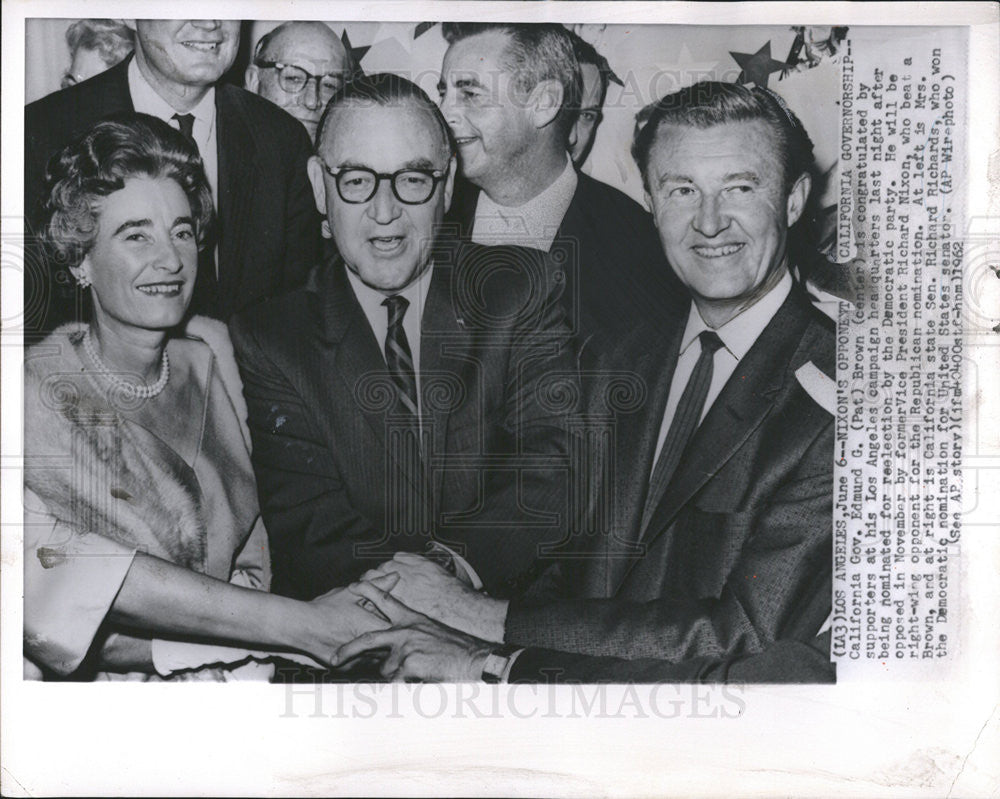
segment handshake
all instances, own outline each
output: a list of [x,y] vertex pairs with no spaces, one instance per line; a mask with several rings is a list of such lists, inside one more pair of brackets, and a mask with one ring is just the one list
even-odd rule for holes
[[491,652],[503,641],[507,602],[489,597],[474,587],[476,580],[448,549],[433,543],[424,556],[402,552],[366,573],[356,582],[315,599],[312,603],[328,611],[336,607],[337,624],[346,641],[329,657],[332,668],[348,665],[358,657],[379,657],[381,675],[393,681],[475,681],[482,678]]
[[494,675],[499,681],[503,667],[513,660],[488,659],[503,638],[507,602],[492,598],[473,587],[477,579],[449,549],[434,543],[424,555],[397,553],[394,558],[365,573],[357,582],[333,590],[307,603],[276,596],[282,627],[293,632],[294,645],[285,651],[176,640],[152,639],[152,660],[155,671],[165,677],[209,666],[226,666],[227,680],[268,680],[272,667],[267,661],[278,658],[311,667],[332,668],[347,667],[360,658],[376,662],[383,677],[396,681],[474,681]]

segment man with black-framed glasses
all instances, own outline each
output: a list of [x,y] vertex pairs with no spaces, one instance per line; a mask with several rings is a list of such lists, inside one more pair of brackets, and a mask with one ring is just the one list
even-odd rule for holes
[[282,108],[301,122],[312,140],[326,104],[336,91],[354,74],[357,67],[351,55],[330,27],[321,22],[308,21],[298,22],[284,22],[260,38],[244,75],[245,87]]
[[569,519],[567,421],[578,417],[579,385],[564,317],[555,289],[547,289],[547,254],[517,247],[488,248],[455,238],[441,225],[452,195],[456,161],[448,127],[436,104],[416,85],[393,74],[360,77],[333,96],[319,125],[316,154],[307,165],[317,207],[324,215],[324,235],[335,239],[339,253],[313,269],[306,286],[239,315],[231,327],[244,382],[259,490],[274,561],[274,592],[308,599],[350,582],[398,550],[424,552],[430,544],[454,572],[502,597],[510,595],[531,578],[540,544],[563,540]]

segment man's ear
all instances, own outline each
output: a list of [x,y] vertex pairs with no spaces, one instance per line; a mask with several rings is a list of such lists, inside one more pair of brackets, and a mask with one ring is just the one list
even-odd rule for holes
[[454,180],[457,169],[457,160],[453,154],[449,160],[447,177],[445,178],[444,195],[444,209],[446,214],[450,210],[453,193]]
[[540,129],[550,124],[556,117],[561,109],[563,100],[563,88],[560,82],[551,79],[541,81],[530,91],[526,104],[535,127]]
[[797,223],[801,217],[808,199],[811,188],[811,176],[807,173],[802,173],[791,188],[786,204],[787,216],[787,225],[790,227]]
[[643,194],[644,199],[644,203],[648,211],[652,214],[654,214],[654,210],[652,198],[648,190],[644,189]]
[[325,171],[319,157],[314,155],[307,161],[307,171],[308,177],[312,186],[315,204],[317,209],[325,220],[327,217],[327,200],[325,180],[324,181]]
[[244,84],[246,89],[254,93],[258,93],[259,83],[259,69],[255,64],[251,64],[246,67],[244,78]]

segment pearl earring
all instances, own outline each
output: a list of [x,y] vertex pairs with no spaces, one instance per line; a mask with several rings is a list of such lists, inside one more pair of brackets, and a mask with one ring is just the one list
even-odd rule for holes
[[86,289],[91,285],[91,281],[89,277],[85,275],[80,275],[77,280],[78,284],[81,289]]

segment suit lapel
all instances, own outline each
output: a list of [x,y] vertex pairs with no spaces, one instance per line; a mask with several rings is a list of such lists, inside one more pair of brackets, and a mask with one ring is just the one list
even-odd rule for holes
[[589,209],[584,195],[586,191],[585,184],[586,176],[578,173],[578,182],[570,203],[556,233],[556,240],[567,239],[577,241],[587,232],[587,225],[593,222],[587,218]]
[[475,214],[480,188],[458,175],[455,181],[451,206],[445,220],[445,225],[454,238],[471,239],[475,220]]
[[[309,286],[321,310],[320,329],[326,345],[321,348],[323,362],[320,368],[320,374],[338,382],[344,399],[342,405],[352,413],[359,412],[366,422],[374,438],[373,445],[386,454],[387,460],[417,489],[422,481],[420,470],[403,462],[387,448],[387,413],[395,401],[395,394],[381,350],[347,277],[343,261],[337,256],[328,260],[324,268],[318,271]],[[370,457],[371,453],[367,449],[355,453],[357,457]]]
[[218,194],[219,296],[224,304],[227,298],[236,296],[244,276],[242,267],[246,260],[244,227],[251,222],[251,203],[257,183],[257,153],[250,127],[238,102],[238,97],[221,84],[216,90],[218,173]]
[[[643,378],[649,392],[643,412],[622,416],[616,427],[614,468],[621,471],[611,479],[610,485],[622,488],[614,493],[620,524],[615,524],[609,543],[608,589],[613,591],[640,552],[638,546],[641,536],[640,524],[650,480],[658,437],[678,357],[680,341],[687,315],[678,316],[678,324],[671,325],[666,335],[650,328],[640,340],[633,339],[632,352],[639,343],[644,349],[632,368]],[[652,348],[649,343],[659,341]]]
[[103,73],[110,91],[96,93],[107,103],[101,112],[101,117],[120,112],[133,113],[135,112],[128,81],[128,67],[135,55],[129,55],[125,60]]
[[319,329],[324,342],[320,348],[322,362],[320,372],[324,379],[339,383],[345,402],[342,409],[350,409],[350,413],[359,412],[366,421],[378,445],[385,450],[385,411],[378,403],[378,390],[366,393],[360,381],[365,375],[385,373],[386,367],[373,333],[348,281],[343,262],[338,258],[330,258],[322,269],[314,273],[308,288],[319,308]]
[[[446,264],[435,264],[421,322],[421,397],[424,422],[432,431],[432,444],[430,452],[424,455],[439,456],[447,452],[448,427],[453,409],[450,403],[433,400],[442,396],[453,397],[455,392],[445,386],[451,383],[447,376],[454,373],[458,364],[466,363],[462,356],[469,344],[468,334],[457,320],[450,300],[451,280],[454,269]],[[435,469],[435,496],[438,495],[440,475]],[[457,378],[463,382],[476,377],[461,373]]]
[[[788,368],[809,322],[808,302],[794,289],[747,354],[741,361],[697,430],[645,529],[640,532],[641,542],[648,545],[666,531],[681,510],[704,485],[709,482],[745,443],[769,414],[780,391],[793,377]],[[628,562],[613,587],[616,591],[637,561]]]

